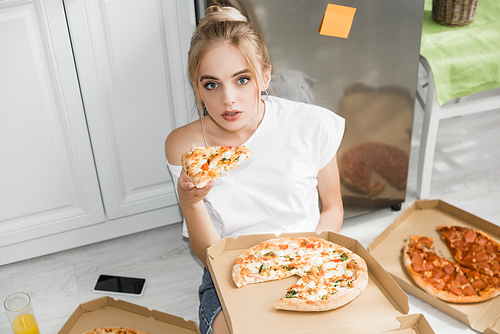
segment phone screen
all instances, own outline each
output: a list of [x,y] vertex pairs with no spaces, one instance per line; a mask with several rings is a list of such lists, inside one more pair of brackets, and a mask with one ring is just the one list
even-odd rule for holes
[[137,295],[141,295],[143,291],[146,281],[144,278],[137,278],[117,276],[105,275],[100,275],[96,283],[94,290],[98,291],[114,293],[123,293]]

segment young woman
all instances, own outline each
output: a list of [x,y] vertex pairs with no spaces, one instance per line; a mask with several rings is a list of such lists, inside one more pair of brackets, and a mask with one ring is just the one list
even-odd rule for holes
[[[320,107],[268,96],[267,91],[271,78],[270,58],[262,37],[235,8],[213,6],[208,8],[193,36],[189,53],[188,70],[200,113],[200,119],[172,131],[166,140],[165,146],[170,172],[177,186],[178,200],[184,216],[184,235],[188,237],[194,253],[206,267],[206,249],[224,237],[245,234],[320,231],[340,231],[343,218],[343,211],[336,154],[344,132],[344,120],[330,111]],[[181,154],[197,146],[213,146],[217,145],[238,146],[244,145],[254,153],[251,158],[222,178],[201,189],[195,187],[181,168]],[[209,272],[205,269],[200,290],[200,333],[223,333],[228,330]]]

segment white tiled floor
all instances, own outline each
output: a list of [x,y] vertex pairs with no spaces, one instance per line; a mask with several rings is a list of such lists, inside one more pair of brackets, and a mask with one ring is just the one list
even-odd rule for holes
[[[198,317],[197,289],[201,279],[202,267],[192,254],[188,242],[181,237],[181,224],[177,224],[154,230],[0,267],[0,299],[19,289],[32,295],[34,308],[43,334],[56,333],[80,303],[100,297],[91,290],[98,274],[102,273],[145,277],[149,280],[144,294],[141,298],[119,297],[124,300],[196,321]],[[499,110],[444,120],[440,126],[435,158],[431,192],[431,198],[438,198],[500,226],[500,114]],[[416,201],[416,170],[422,118],[422,110],[416,107],[406,202],[399,213],[386,209],[345,220],[341,233],[357,239],[366,247],[406,209]],[[410,295],[410,313],[424,313],[436,333],[475,333],[468,326]],[[0,333],[11,333],[4,312],[0,312]]]

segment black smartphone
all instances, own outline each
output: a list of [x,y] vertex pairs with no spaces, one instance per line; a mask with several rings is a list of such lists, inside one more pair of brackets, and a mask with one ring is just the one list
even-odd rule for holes
[[100,275],[98,278],[93,291],[100,293],[121,294],[136,296],[142,296],[146,283],[146,279],[144,278],[125,277],[121,276],[105,275]]

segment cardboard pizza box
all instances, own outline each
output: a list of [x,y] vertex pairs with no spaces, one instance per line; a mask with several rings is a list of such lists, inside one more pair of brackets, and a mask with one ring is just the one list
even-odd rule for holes
[[500,315],[500,298],[497,297],[481,303],[460,304],[445,302],[430,295],[416,285],[407,273],[402,262],[402,250],[409,235],[422,235],[434,238],[434,248],[437,254],[453,261],[453,257],[441,237],[436,227],[443,225],[453,225],[466,226],[482,230],[498,241],[500,237],[500,227],[440,200],[418,200],[413,205],[400,215],[398,219],[375,239],[368,248],[373,256],[390,274],[405,291],[423,300],[471,327],[479,332],[500,333],[499,326],[494,325]]
[[179,334],[191,334],[200,333],[197,324],[172,315],[143,307],[138,305],[108,297],[103,297],[84,303],[80,304],[61,329],[57,334],[80,334],[86,331],[99,327],[107,327],[118,326],[136,328],[151,334],[162,334],[166,333]]
[[491,334],[500,333],[500,318],[497,318],[497,319],[494,324],[487,328],[484,332],[486,334]]
[[434,333],[432,328],[423,314],[409,314],[409,315],[398,317],[397,320],[401,322],[401,327],[396,330],[391,330],[384,333],[405,334],[409,334],[413,333],[418,334]]
[[[355,252],[366,261],[369,272],[369,283],[364,292],[351,302],[335,310],[319,312],[298,312],[278,310],[274,309],[274,302],[283,297],[288,287],[298,280],[297,276],[279,280],[252,284],[237,288],[232,279],[232,269],[235,259],[245,250],[263,241],[276,238],[275,234],[248,235],[235,238],[224,238],[207,250],[207,265],[211,274],[229,326],[232,333],[240,334],[257,332],[278,334],[301,333],[330,333],[334,332],[349,333],[378,333],[401,330],[411,328],[404,317],[409,311],[408,297],[384,269],[357,240],[332,232],[324,232],[320,234],[312,233],[281,234],[280,237],[319,237],[341,245]],[[434,333],[430,330],[422,333]]]

